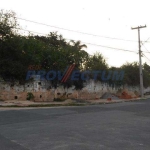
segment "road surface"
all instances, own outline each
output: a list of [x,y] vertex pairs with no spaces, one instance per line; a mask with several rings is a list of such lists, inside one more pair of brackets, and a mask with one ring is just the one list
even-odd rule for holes
[[150,150],[150,100],[142,100],[144,101],[118,103],[112,104],[75,107],[48,108],[38,108],[18,110],[4,110],[0,108],[0,150]]

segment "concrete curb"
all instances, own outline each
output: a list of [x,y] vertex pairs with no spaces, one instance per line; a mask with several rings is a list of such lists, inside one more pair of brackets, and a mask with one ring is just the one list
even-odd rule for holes
[[132,102],[144,100],[147,100],[149,97],[145,98],[141,98],[131,99],[113,100],[109,101],[105,99],[93,100],[87,100],[87,102],[83,101],[83,103],[79,102],[69,101],[67,103],[67,99],[66,102],[39,102],[23,101],[12,101],[14,102],[8,101],[0,102],[0,108],[4,108],[17,107],[21,108],[28,107],[53,107],[70,106],[85,106],[90,105],[107,104],[119,103],[126,102]]

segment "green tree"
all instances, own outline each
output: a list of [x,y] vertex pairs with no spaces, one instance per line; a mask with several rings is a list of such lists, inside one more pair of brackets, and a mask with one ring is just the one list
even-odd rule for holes
[[108,69],[108,64],[107,64],[105,59],[103,55],[99,53],[95,53],[94,55],[89,57],[90,58],[86,61],[85,65],[85,69],[88,70],[104,70]]
[[16,28],[18,27],[17,21],[15,17],[16,14],[12,11],[8,11],[0,10],[0,39],[1,41],[12,36],[17,32]]
[[143,66],[143,81],[144,87],[146,87],[150,86],[150,66],[146,63],[144,63]]
[[135,86],[139,85],[139,66],[137,62],[132,62],[134,63],[127,63],[121,66],[121,69],[124,70],[125,74],[124,75],[124,84],[131,85],[131,86]]
[[88,47],[84,44],[81,44],[81,41],[76,41],[76,42],[73,40],[71,40],[70,43],[74,45],[73,46],[74,49],[79,51],[83,49],[83,48],[87,48]]

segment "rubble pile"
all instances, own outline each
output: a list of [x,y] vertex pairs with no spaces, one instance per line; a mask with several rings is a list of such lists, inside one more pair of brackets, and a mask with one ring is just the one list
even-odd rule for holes
[[117,91],[116,96],[117,96],[122,99],[127,99],[138,98],[139,97],[139,93],[137,91],[133,92],[132,91],[128,91],[128,89],[122,89],[121,91],[121,89]]
[[114,95],[109,92],[107,92],[103,94],[101,98],[102,99],[115,100],[119,100],[119,98],[118,97]]

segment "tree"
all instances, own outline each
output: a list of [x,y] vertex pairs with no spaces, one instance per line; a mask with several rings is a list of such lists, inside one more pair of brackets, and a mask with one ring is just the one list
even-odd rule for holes
[[0,39],[1,41],[5,39],[6,38],[10,37],[10,36],[15,34],[16,33],[16,29],[18,26],[17,21],[15,17],[15,13],[12,11],[8,11],[0,10]]
[[143,81],[144,87],[146,87],[150,86],[150,66],[146,63],[144,63],[143,66]]
[[39,41],[34,38],[30,36],[23,36],[18,34],[16,29],[18,26],[17,21],[15,15],[15,13],[11,11],[1,11],[0,14],[0,62],[0,67],[1,65],[0,71],[0,75],[3,79],[8,81],[13,82],[17,81],[24,82],[25,80],[26,73],[28,69],[28,66],[32,64],[36,65],[41,63],[42,56],[42,50],[44,51],[45,46],[43,42]]
[[95,53],[93,56],[89,57],[89,58],[85,64],[85,69],[88,70],[104,70],[108,69],[108,64],[107,64],[105,59],[103,55],[99,53]]
[[[121,69],[124,70],[125,74],[123,82],[125,82],[123,83],[131,86],[139,86],[140,84],[139,69],[139,64],[138,62],[135,62],[131,63],[127,63],[121,66]],[[143,69],[143,83],[144,87],[146,87],[150,86],[150,66],[145,63],[143,66],[142,71]]]
[[131,63],[127,63],[121,66],[120,68],[123,70],[124,70],[125,74],[124,75],[124,81],[123,79],[124,83],[124,84],[131,85],[131,86],[135,86],[139,85],[139,67],[138,62],[135,62]]
[[87,48],[88,47],[84,44],[81,44],[81,41],[76,41],[76,42],[73,40],[72,40],[69,42],[73,44],[73,47],[74,49],[79,51],[83,49],[83,48]]

